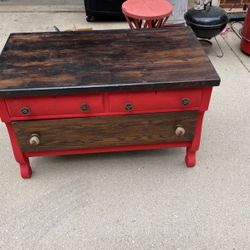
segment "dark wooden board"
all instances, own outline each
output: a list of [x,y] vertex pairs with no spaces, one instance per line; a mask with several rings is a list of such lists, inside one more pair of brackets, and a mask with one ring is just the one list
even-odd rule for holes
[[[183,141],[190,141],[193,139],[198,112],[196,111],[187,111],[183,112],[161,113],[150,114],[132,115],[114,116],[98,117],[46,120],[21,121],[13,122],[13,126],[20,146],[22,151],[27,152],[47,151],[82,148],[93,148],[111,146],[127,145],[146,144]],[[40,144],[36,146],[29,145],[30,136],[35,133],[40,135]],[[185,135],[180,137],[175,135],[175,130],[177,125],[181,125],[186,131]]]
[[33,33],[11,34],[0,57],[0,97],[51,95],[113,91],[144,90],[149,89],[178,88],[213,86],[219,85],[220,79],[211,63],[190,28],[178,27],[165,29],[137,30],[112,30],[52,33]]

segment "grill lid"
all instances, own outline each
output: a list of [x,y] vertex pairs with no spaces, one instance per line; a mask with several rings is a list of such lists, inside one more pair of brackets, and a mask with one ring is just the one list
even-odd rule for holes
[[201,10],[197,10],[193,8],[189,10],[185,13],[185,19],[188,24],[193,24],[199,26],[211,26],[209,27],[216,26],[214,27],[226,24],[228,22],[228,18],[226,12],[221,8],[214,6],[207,6],[205,9]]

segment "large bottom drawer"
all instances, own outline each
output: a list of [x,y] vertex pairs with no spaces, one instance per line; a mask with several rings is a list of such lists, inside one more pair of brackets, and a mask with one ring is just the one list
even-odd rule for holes
[[59,150],[86,148],[93,148],[124,145],[149,144],[168,142],[190,141],[193,140],[198,111],[184,111],[182,112],[161,113],[132,115],[110,116],[80,118],[45,120],[39,120],[21,121],[13,122],[13,127],[22,151],[25,152],[31,152]]

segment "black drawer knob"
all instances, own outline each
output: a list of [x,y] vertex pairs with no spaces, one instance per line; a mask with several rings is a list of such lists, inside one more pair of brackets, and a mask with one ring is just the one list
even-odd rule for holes
[[88,112],[90,108],[88,104],[87,103],[83,103],[80,108],[82,108],[80,109],[84,112]]
[[131,103],[126,103],[124,106],[125,110],[128,111],[132,111],[133,109],[133,104]]
[[190,99],[188,98],[184,98],[181,100],[181,104],[184,106],[185,106],[189,105],[190,101]]
[[21,113],[24,115],[29,115],[30,113],[30,108],[28,107],[24,107],[21,109]]

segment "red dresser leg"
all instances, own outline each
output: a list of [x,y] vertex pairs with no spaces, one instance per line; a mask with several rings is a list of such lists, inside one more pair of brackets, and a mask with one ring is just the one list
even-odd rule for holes
[[196,151],[192,151],[191,148],[187,148],[186,153],[185,160],[187,168],[188,167],[194,167],[196,163]]
[[200,111],[202,112],[199,112],[197,121],[196,126],[195,135],[193,140],[191,144],[186,150],[186,155],[185,160],[187,167],[194,167],[196,163],[196,153],[199,148],[201,136],[202,124],[204,113],[204,111]]
[[32,175],[32,170],[30,166],[29,160],[22,152],[17,141],[13,128],[11,124],[7,123],[6,125],[9,133],[12,145],[13,152],[16,160],[20,165],[20,169],[21,175],[23,178],[30,178]]
[[20,170],[22,178],[31,178],[32,174],[32,170],[30,166],[28,158],[27,158],[26,162],[24,162],[20,163]]

